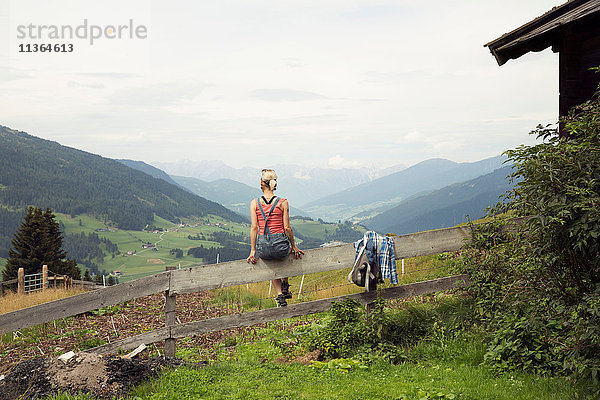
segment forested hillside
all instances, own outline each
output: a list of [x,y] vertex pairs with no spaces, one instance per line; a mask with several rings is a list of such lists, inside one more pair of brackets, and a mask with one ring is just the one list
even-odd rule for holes
[[[1,206],[0,207],[0,257],[7,258],[8,256],[8,251],[10,244],[12,236],[19,226],[24,216],[24,212],[10,210]],[[4,190],[0,185],[0,191]]]
[[5,253],[10,238],[20,222],[26,206],[33,205],[72,215],[87,213],[96,216],[106,223],[122,229],[140,229],[154,221],[154,214],[171,221],[176,221],[179,217],[217,215],[232,221],[241,222],[246,219],[218,204],[192,194],[181,188],[128,167],[119,162],[42,139],[0,125],[0,146],[2,153],[0,160],[0,257]]
[[512,187],[506,177],[511,173],[511,167],[503,167],[493,172],[462,183],[451,185],[421,196],[416,196],[401,203],[397,206],[386,211],[372,218],[361,221],[364,225],[379,232],[401,234],[453,226],[465,222],[468,214],[471,220],[481,218],[485,213],[485,209],[498,203],[500,196]]
[[[95,232],[90,233],[80,232],[79,234],[69,233],[64,236],[64,248],[70,259],[74,259],[80,267],[84,266],[88,268],[92,274],[97,274],[102,270],[102,266],[104,262],[105,256],[108,252],[114,258],[119,252],[118,246],[107,238],[101,237]],[[61,223],[61,229],[64,233],[64,227]]]
[[147,174],[155,178],[158,178],[164,180],[169,183],[179,186],[167,173],[157,168],[142,161],[133,160],[127,159],[117,159],[115,160],[131,168],[138,170]]

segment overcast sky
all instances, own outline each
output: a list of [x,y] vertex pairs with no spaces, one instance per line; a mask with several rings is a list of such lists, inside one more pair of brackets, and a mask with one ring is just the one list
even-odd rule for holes
[[[293,164],[337,167],[410,165],[428,158],[441,157],[459,161],[473,161],[492,156],[523,143],[534,143],[528,133],[539,123],[555,122],[558,111],[558,55],[551,52],[529,53],[500,67],[484,44],[562,3],[555,0],[401,0],[397,1],[309,0],[129,1],[0,0],[0,124],[107,157],[154,161],[218,159],[236,167]],[[126,29],[120,39],[99,38],[91,46],[88,39],[19,38],[19,26],[81,26],[85,20],[102,28],[131,24],[146,29],[146,36],[130,38]],[[19,45],[30,43],[74,44],[71,53],[19,53]]]

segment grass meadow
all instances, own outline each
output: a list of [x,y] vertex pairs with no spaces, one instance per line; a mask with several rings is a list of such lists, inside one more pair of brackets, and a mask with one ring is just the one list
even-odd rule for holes
[[[575,385],[563,378],[553,378],[521,373],[498,374],[482,363],[485,347],[480,337],[476,336],[442,340],[435,338],[423,341],[411,349],[405,362],[394,365],[382,360],[376,360],[370,363],[352,363],[347,360],[333,360],[322,367],[323,363],[304,364],[290,361],[296,354],[282,343],[298,342],[294,336],[298,333],[292,326],[279,322],[269,324],[246,341],[230,341],[221,345],[216,356],[207,366],[197,367],[193,364],[164,371],[159,377],[134,388],[126,399],[133,400],[249,399],[254,400],[283,399],[330,400],[337,399],[365,399],[420,400],[437,399],[460,400],[551,400],[591,399],[583,387]],[[59,394],[49,398],[53,400],[81,400],[89,398],[82,395]],[[295,349],[301,353],[306,350],[300,345]],[[187,354],[181,351],[178,356],[186,359]]]
[[[331,235],[335,233],[337,228],[337,224],[322,223],[318,221],[313,221],[301,219],[293,219],[291,222],[294,232],[297,232],[302,235],[308,237],[319,239],[324,241],[328,240],[326,235]],[[362,234],[367,230],[364,227],[357,225],[353,228]]]
[[291,221],[293,229],[301,234],[301,235],[324,240],[327,235],[335,233],[336,229],[336,224],[324,224],[317,221],[313,221],[300,219],[295,219]]
[[46,290],[32,292],[25,295],[19,295],[12,291],[6,291],[5,295],[0,298],[0,314],[6,313],[25,308],[44,303],[79,294],[84,292],[84,290],[74,287],[75,288],[66,289],[60,287],[56,288],[50,288]]

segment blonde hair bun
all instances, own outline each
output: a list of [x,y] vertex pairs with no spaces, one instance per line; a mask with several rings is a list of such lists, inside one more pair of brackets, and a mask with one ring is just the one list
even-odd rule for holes
[[263,169],[262,172],[261,176],[261,180],[264,184],[267,188],[268,187],[272,190],[276,190],[277,186],[277,175],[273,169]]

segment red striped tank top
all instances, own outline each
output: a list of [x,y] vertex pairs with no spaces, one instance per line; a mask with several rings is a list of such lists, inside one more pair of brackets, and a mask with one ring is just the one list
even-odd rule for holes
[[271,214],[271,216],[268,216],[270,211],[273,204],[276,199],[275,198],[271,204],[262,204],[259,200],[257,203],[256,214],[257,214],[259,229],[259,234],[262,235],[264,234],[264,228],[265,222],[261,212],[258,207],[262,207],[265,214],[268,218],[268,224],[270,233],[274,234],[277,233],[284,233],[283,216],[283,211],[281,208],[281,204],[287,200],[283,198],[279,198],[279,202]]

